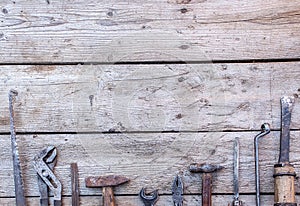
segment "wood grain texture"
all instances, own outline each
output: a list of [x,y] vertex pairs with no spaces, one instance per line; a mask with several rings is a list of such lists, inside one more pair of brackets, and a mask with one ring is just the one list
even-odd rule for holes
[[180,0],[168,0],[162,1],[152,0],[142,3],[136,0],[126,1],[108,1],[80,0],[72,1],[51,0],[47,1],[29,0],[14,1],[2,0],[0,8],[0,55],[0,63],[83,62],[110,62],[143,61],[200,61],[223,60],[260,59],[289,58],[299,58],[300,44],[299,36],[300,32],[300,1],[283,1],[275,0],[265,1],[261,0],[245,1],[234,0],[230,1]]
[[[138,196],[117,196],[116,199],[118,206],[136,206],[144,204],[140,201]],[[80,205],[84,205],[102,206],[101,202],[102,198],[95,196],[82,196],[80,199]],[[220,206],[227,206],[232,200],[232,196],[228,195],[213,195],[213,204]],[[184,196],[184,205],[193,206],[197,206],[201,205],[201,196],[196,195],[194,196]],[[172,198],[171,196],[161,196],[155,206],[168,206],[173,205]],[[247,195],[243,195],[240,197],[243,201],[245,206],[251,206],[255,205],[255,200],[254,196]],[[261,203],[265,205],[273,205],[273,195],[261,195]],[[14,198],[0,198],[0,204],[4,206],[15,206]],[[28,203],[32,206],[39,206],[38,198],[28,198]],[[63,205],[71,205],[71,198],[67,197],[63,197]],[[299,200],[299,195],[298,198]]]
[[[270,123],[272,129],[280,129],[280,96],[287,95],[298,97],[300,93],[300,77],[299,62],[293,63],[264,63],[242,64],[190,64],[170,65],[166,64],[158,65],[110,65],[44,66],[0,66],[0,98],[3,102],[0,106],[0,132],[9,132],[8,92],[12,87],[20,92],[15,105],[17,132],[108,132],[120,131],[124,132],[141,131],[186,131],[259,130],[262,123],[266,122]],[[300,104],[297,97],[292,117],[292,129],[300,128]]]
[[[26,195],[38,196],[37,179],[32,166],[32,161],[35,155],[47,145],[55,145],[58,149],[58,160],[54,171],[63,184],[63,195],[71,195],[70,166],[71,162],[77,162],[79,170],[79,186],[81,195],[101,195],[101,189],[85,187],[85,178],[89,176],[110,175],[108,174],[121,175],[130,178],[130,182],[115,188],[115,194],[136,195],[143,186],[149,189],[159,189],[160,194],[171,195],[170,187],[174,177],[177,173],[182,177],[184,184],[184,194],[201,194],[201,175],[188,172],[188,166],[192,163],[203,163],[220,164],[226,168],[213,175],[213,193],[232,194],[233,190],[233,142],[236,136],[240,137],[240,192],[246,194],[255,193],[254,160],[253,141],[258,132],[227,132],[210,132],[206,133],[168,133],[128,134],[67,134],[45,135],[18,135],[18,141],[23,173],[25,179]],[[260,140],[260,159],[261,191],[265,193],[274,193],[273,166],[278,161],[279,151],[279,132],[274,132]],[[1,167],[0,174],[0,197],[6,197],[14,196],[13,174],[9,136],[3,135],[0,139],[0,162]],[[294,164],[296,173],[300,175],[299,142],[300,131],[291,133],[291,151],[290,155],[291,163]],[[300,193],[300,188],[297,183],[294,190]]]

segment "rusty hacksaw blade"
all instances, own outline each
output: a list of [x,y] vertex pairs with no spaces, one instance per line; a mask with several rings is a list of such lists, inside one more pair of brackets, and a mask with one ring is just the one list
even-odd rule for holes
[[14,121],[14,110],[13,106],[15,99],[15,98],[18,94],[18,92],[14,90],[10,90],[9,95],[9,102],[10,122],[11,144],[12,148],[13,165],[14,175],[15,192],[16,200],[16,205],[19,206],[26,206],[26,201],[24,193],[24,185],[22,177],[20,161],[18,149],[18,145],[17,145],[15,128]]

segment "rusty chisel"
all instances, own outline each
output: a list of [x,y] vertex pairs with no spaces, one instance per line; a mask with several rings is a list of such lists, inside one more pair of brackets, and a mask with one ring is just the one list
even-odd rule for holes
[[18,94],[18,92],[14,90],[10,90],[9,95],[9,102],[10,122],[11,144],[12,148],[13,165],[14,175],[15,192],[16,200],[16,205],[19,206],[26,206],[26,201],[24,193],[24,185],[22,177],[20,161],[17,143],[16,139],[16,135],[14,121],[14,112],[13,103],[14,105],[15,98]]
[[295,199],[295,188],[294,183],[296,175],[293,164],[292,166],[289,161],[290,134],[291,113],[293,108],[294,102],[294,97],[287,97],[285,96],[281,98],[281,127],[280,148],[280,152],[278,164],[274,164],[274,175],[275,181],[274,193],[275,191],[274,200],[274,206],[297,206]]
[[78,174],[78,167],[77,163],[71,163],[71,180],[72,196],[72,206],[79,206],[79,191]]

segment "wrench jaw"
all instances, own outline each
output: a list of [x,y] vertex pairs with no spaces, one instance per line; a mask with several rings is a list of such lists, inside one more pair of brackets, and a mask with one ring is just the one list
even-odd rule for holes
[[145,188],[142,188],[139,194],[139,195],[145,206],[154,206],[158,199],[158,190],[155,190],[150,193],[151,194],[146,195],[145,192]]

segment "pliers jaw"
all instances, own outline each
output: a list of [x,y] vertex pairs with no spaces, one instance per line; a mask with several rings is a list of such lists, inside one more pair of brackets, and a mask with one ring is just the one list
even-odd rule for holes
[[172,193],[173,201],[175,206],[182,206],[183,204],[183,184],[181,178],[177,175],[174,179],[172,186]]
[[54,196],[54,200],[55,206],[60,206],[61,204],[61,196],[62,186],[59,180],[58,180],[53,172],[53,168],[54,168],[56,162],[57,150],[54,146],[48,146],[48,147],[44,149],[34,158],[33,165],[38,175],[38,184],[41,198],[40,199],[40,205],[43,206],[48,206],[48,187],[53,192]]

